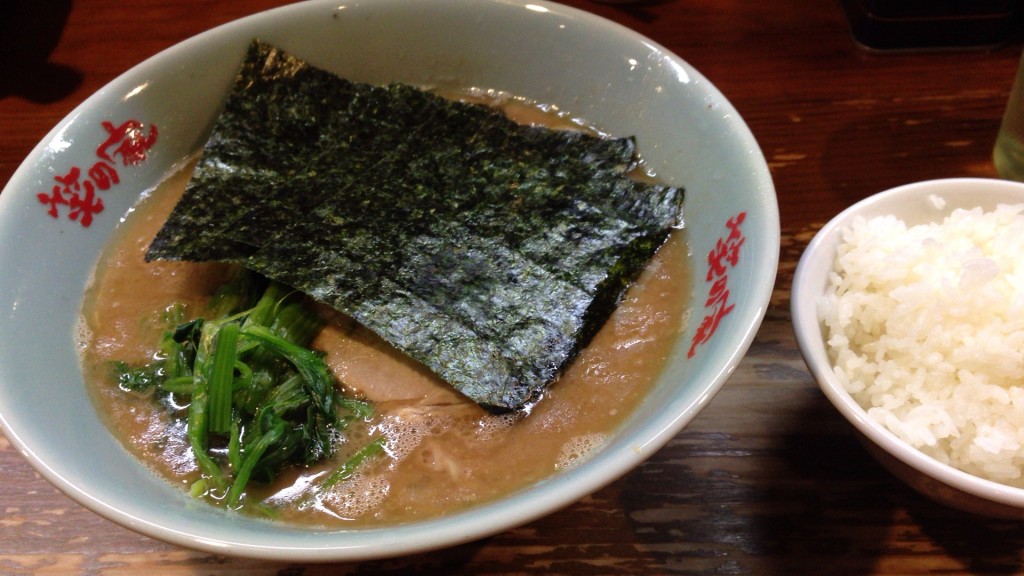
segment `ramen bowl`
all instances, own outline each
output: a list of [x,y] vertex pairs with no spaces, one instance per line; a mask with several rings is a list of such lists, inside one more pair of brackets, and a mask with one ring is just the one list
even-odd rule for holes
[[[802,256],[794,277],[791,302],[794,330],[804,360],[827,398],[850,423],[867,451],[888,471],[922,494],[943,505],[980,515],[1020,519],[1024,517],[1024,489],[993,481],[955,467],[913,446],[882,423],[882,418],[872,416],[849,392],[834,367],[820,310],[844,233],[858,218],[869,219],[886,216],[895,216],[910,226],[940,223],[956,209],[976,209],[991,211],[1001,204],[1024,204],[1024,184],[1002,180],[975,178],[951,178],[912,183],[875,194],[853,205],[835,217],[818,232]],[[943,324],[928,319],[929,331],[943,330]],[[902,386],[903,382],[895,381],[893,387]]]
[[[450,546],[491,535],[549,514],[610,483],[652,455],[687,424],[721,388],[746,351],[764,315],[775,278],[779,246],[778,208],[768,168],[753,136],[726,98],[694,68],[652,41],[618,25],[578,10],[541,1],[453,0],[437,4],[411,0],[309,1],[254,15],[207,32],[164,51],[123,74],[78,107],[41,141],[0,194],[0,424],[12,445],[47,479],[76,501],[108,519],[155,538],[207,552],[290,561],[348,561],[395,556]],[[350,80],[379,84],[399,82],[420,86],[495,90],[554,105],[615,135],[633,135],[648,166],[669,184],[686,187],[685,232],[693,274],[691,318],[650,394],[589,459],[511,494],[447,516],[378,529],[314,529],[271,522],[221,510],[198,501],[151,472],[120,445],[91,406],[75,346],[83,293],[96,258],[126,211],[204,144],[247,49],[256,37]]]

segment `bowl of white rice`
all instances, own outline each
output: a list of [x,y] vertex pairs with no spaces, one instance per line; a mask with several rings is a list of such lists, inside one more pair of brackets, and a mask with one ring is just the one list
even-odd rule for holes
[[793,280],[791,306],[795,335],[806,363],[827,397],[854,426],[867,449],[891,472],[927,496],[952,507],[989,516],[1024,518],[1024,184],[993,179],[959,178],[914,183],[876,194],[848,208],[822,228],[804,252]]

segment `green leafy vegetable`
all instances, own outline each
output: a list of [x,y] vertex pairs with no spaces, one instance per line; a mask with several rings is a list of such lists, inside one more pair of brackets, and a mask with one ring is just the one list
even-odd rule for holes
[[[370,404],[342,396],[321,355],[307,348],[323,324],[320,316],[306,306],[300,294],[276,282],[259,281],[258,276],[243,270],[236,280],[224,286],[212,302],[206,317],[186,322],[178,309],[167,320],[179,323],[169,327],[161,340],[158,361],[133,368],[122,362],[115,365],[119,386],[127,391],[158,390],[161,395],[173,394],[188,400],[186,434],[201,474],[190,492],[234,508],[242,506],[250,481],[270,482],[288,465],[310,466],[334,455],[341,432],[355,419],[367,419],[374,413]],[[378,452],[373,448],[357,451],[357,462],[348,457],[345,465],[353,465]],[[383,442],[379,438],[367,446]]]
[[224,110],[215,125],[184,196],[151,245],[146,258],[233,261],[301,291],[349,315],[433,371],[476,402],[498,411],[516,409],[540,394],[605,321],[627,287],[681,219],[683,190],[637,182],[627,174],[636,161],[634,141],[518,125],[490,107],[454,102],[402,84],[383,87],[354,83],[313,67],[273,47],[255,41],[249,51]]

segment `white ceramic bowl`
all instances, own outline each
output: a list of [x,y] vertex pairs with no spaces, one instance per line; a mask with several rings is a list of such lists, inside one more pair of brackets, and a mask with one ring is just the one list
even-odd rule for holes
[[[798,344],[807,365],[827,397],[854,426],[865,447],[885,468],[920,492],[945,505],[986,516],[1024,518],[1024,489],[1015,488],[977,477],[937,461],[914,448],[868,416],[837,379],[828,355],[817,306],[826,289],[842,232],[858,215],[867,218],[891,214],[913,225],[940,221],[954,209],[980,207],[989,211],[999,204],[1024,204],[1024,184],[996,179],[959,178],[927,181],[905,185],[876,194],[846,209],[819,231],[802,255],[794,277],[791,294],[792,319]],[[943,199],[946,204],[940,209],[929,199],[933,195]]]
[[[246,18],[192,38],[140,64],[85,101],[47,135],[17,171],[0,196],[0,425],[10,441],[43,476],[83,505],[112,520],[150,536],[210,552],[293,561],[357,560],[418,552],[477,539],[538,518],[606,485],[650,456],[684,427],[722,386],[747,349],[764,315],[774,283],[780,239],[777,203],[767,165],[751,133],[726,99],[699,72],[655,43],[620,26],[581,11],[541,1],[501,0],[312,0]],[[96,416],[85,391],[74,346],[74,332],[83,289],[95,257],[123,213],[179,161],[201,147],[227,93],[245,49],[256,36],[313,63],[356,81],[496,89],[554,105],[617,135],[636,135],[641,153],[660,176],[687,189],[688,236],[697,278],[693,290],[693,321],[648,400],[618,430],[606,448],[581,465],[501,500],[444,518],[379,530],[313,530],[277,525],[230,514],[191,500],[183,491],[154,476],[125,452]],[[78,166],[84,179],[103,151],[114,158],[120,182],[97,194],[105,204],[87,228],[70,216],[69,206],[59,205],[55,219],[36,195],[48,195],[57,181]],[[131,120],[141,123],[129,148],[116,154],[121,139],[104,148],[109,133]],[[151,126],[158,127],[157,141],[146,149]],[[718,246],[737,248],[738,252],[718,253]],[[722,267],[709,271],[709,259]]]

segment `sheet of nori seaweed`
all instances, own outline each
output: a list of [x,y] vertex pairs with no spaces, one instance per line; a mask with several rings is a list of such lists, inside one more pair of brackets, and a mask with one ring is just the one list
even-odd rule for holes
[[182,198],[151,245],[146,259],[215,260],[235,262],[290,285],[347,314],[429,368],[475,402],[495,411],[518,409],[548,386],[608,317],[624,291],[672,230],[682,223],[682,189],[637,182],[626,175],[635,160],[634,141],[518,125],[488,106],[454,102],[406,85],[375,86],[351,82],[311,66],[267,44],[254,41]]

